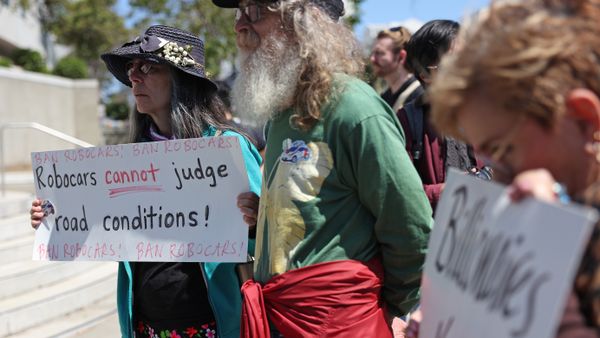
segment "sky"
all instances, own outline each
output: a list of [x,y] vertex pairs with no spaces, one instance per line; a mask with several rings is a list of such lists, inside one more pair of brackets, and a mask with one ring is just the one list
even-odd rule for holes
[[[399,22],[411,19],[416,19],[424,23],[433,19],[450,19],[459,21],[464,14],[481,8],[490,3],[490,0],[364,0],[361,6],[361,22],[355,27],[355,31],[360,40],[362,38],[364,27],[369,24],[385,24],[391,22]],[[128,0],[117,0],[117,10],[121,13],[126,13],[128,9]]]
[[363,35],[364,27],[368,24],[382,24],[390,22],[399,22],[411,19],[416,19],[422,22],[426,22],[433,19],[450,19],[458,21],[467,13],[472,12],[488,5],[491,0],[365,0],[361,5],[361,23],[355,27],[355,31],[360,40]]

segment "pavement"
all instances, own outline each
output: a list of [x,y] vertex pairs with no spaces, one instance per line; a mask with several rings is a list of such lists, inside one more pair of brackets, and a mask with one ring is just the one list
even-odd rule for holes
[[103,321],[99,322],[94,326],[86,330],[81,331],[76,335],[77,337],[94,338],[120,337],[120,331],[118,319],[118,314],[113,314],[113,315],[106,317]]

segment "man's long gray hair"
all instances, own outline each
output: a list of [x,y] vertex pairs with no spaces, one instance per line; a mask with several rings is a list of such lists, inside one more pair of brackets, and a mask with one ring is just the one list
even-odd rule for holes
[[299,46],[299,55],[302,61],[301,71],[298,78],[294,106],[295,113],[293,119],[297,127],[304,130],[309,129],[320,119],[322,107],[332,99],[333,77],[335,73],[343,73],[355,76],[361,75],[364,69],[364,64],[359,45],[353,33],[343,21],[335,22],[319,7],[308,0],[289,0],[280,2],[279,6],[283,14],[283,21],[284,29],[293,31]]

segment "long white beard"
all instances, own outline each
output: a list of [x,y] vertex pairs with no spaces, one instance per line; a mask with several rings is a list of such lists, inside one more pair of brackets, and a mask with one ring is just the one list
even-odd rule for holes
[[257,124],[262,124],[278,113],[290,107],[293,103],[302,61],[299,56],[298,47],[287,41],[284,37],[271,35],[262,40],[258,48],[250,52],[241,50],[238,60],[240,71],[233,85],[231,96],[234,113],[244,119]]

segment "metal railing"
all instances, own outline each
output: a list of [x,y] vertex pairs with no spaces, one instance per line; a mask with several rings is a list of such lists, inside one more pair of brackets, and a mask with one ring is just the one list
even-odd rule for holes
[[0,188],[2,196],[5,196],[5,190],[6,182],[4,160],[5,153],[4,148],[4,132],[8,129],[34,129],[55,137],[80,147],[93,147],[94,145],[81,140],[56,130],[35,122],[24,122],[22,123],[8,123],[0,125]]

